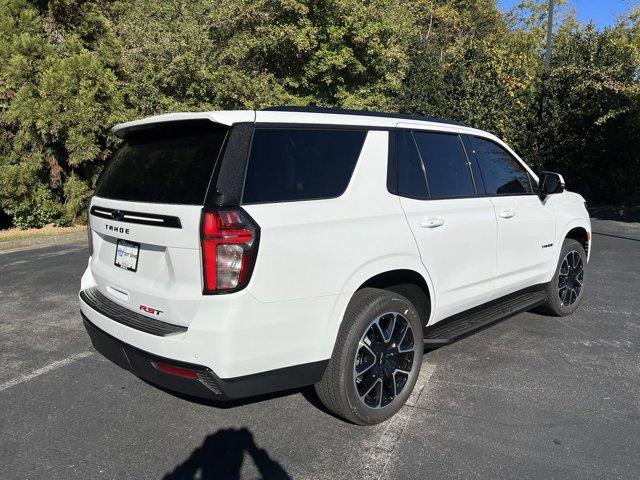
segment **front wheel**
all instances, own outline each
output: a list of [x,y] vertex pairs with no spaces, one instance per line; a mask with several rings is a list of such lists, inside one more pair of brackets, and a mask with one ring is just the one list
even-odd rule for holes
[[553,279],[546,285],[546,302],[542,309],[547,313],[558,316],[564,316],[569,315],[577,309],[581,302],[584,294],[585,268],[587,261],[586,253],[583,246],[578,241],[571,239],[565,239],[561,251],[558,264]]
[[402,407],[413,389],[417,379],[422,361],[423,345],[422,325],[416,310],[410,301],[398,294],[382,289],[365,288],[356,292],[350,302],[338,334],[333,354],[323,378],[315,387],[319,397],[325,406],[335,414],[351,422],[361,425],[372,425],[388,419]]

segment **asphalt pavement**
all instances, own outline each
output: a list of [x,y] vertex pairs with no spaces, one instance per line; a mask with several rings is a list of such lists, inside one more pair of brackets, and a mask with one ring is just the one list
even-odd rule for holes
[[455,343],[426,353],[419,382],[408,404],[393,419],[374,427],[357,427],[324,413],[309,388],[227,405],[194,402],[157,389],[95,354],[79,316],[77,293],[88,255],[85,243],[80,242],[0,255],[0,479],[289,479],[464,479],[483,478],[640,479],[640,223],[593,221],[594,241],[583,306],[572,316],[560,319],[529,313],[519,315]]

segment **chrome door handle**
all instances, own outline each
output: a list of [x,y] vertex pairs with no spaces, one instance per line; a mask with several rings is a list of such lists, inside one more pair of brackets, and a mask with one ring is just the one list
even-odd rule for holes
[[440,218],[431,218],[421,222],[420,225],[423,228],[434,228],[442,226],[444,223],[444,219]]
[[510,210],[504,210],[499,213],[499,217],[507,219],[515,216],[515,212],[514,212]]

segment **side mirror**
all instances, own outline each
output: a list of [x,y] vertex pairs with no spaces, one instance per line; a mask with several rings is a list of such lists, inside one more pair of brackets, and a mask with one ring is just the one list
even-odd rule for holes
[[565,183],[563,178],[560,174],[552,172],[541,172],[539,179],[539,183],[540,187],[539,190],[541,198],[544,198],[549,195],[553,194],[562,193],[565,188]]

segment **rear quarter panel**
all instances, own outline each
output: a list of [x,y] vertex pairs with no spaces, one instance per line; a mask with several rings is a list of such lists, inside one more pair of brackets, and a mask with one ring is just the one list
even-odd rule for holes
[[[399,268],[416,270],[428,279],[419,259],[416,245],[407,223],[398,198],[386,191],[388,131],[370,131],[365,140],[360,156],[348,187],[341,197],[332,199],[249,205],[242,206],[260,224],[261,232],[259,250],[253,275],[247,290],[261,302],[291,302],[306,299],[331,296],[334,301],[322,303],[326,306],[322,311],[316,310],[313,321],[319,323],[320,329],[310,328],[315,333],[323,332],[322,353],[326,359],[330,356],[341,320],[352,293],[363,283],[376,274]],[[308,312],[300,312],[300,318],[308,317]],[[309,301],[316,307],[319,303]]]

